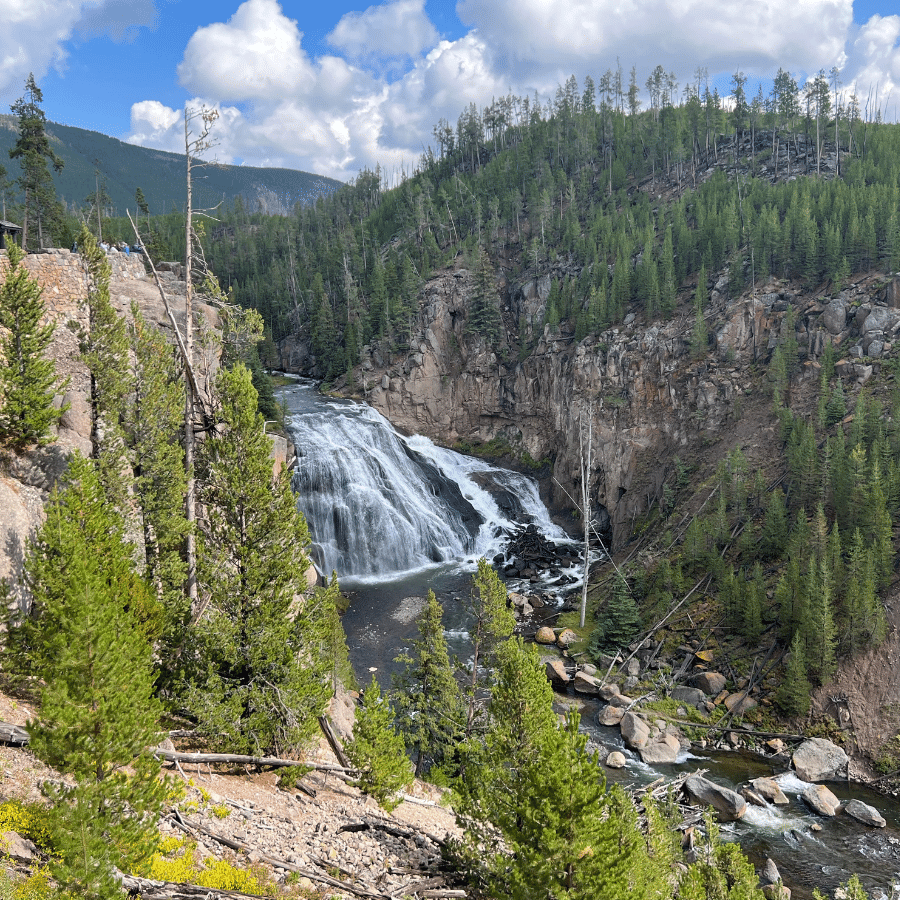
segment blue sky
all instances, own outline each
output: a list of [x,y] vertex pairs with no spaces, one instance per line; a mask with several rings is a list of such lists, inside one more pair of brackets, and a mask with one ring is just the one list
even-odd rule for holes
[[900,18],[885,0],[564,0],[391,0],[378,4],[257,0],[4,0],[0,9],[0,111],[17,98],[30,70],[43,90],[48,118],[151,146],[183,151],[182,114],[185,107],[215,106],[222,112],[215,131],[219,160],[254,165],[285,165],[346,180],[376,163],[390,174],[411,167],[431,138],[432,126],[442,117],[453,123],[469,102],[481,106],[508,92],[548,99],[568,76],[597,78],[619,61],[626,75],[635,65],[641,85],[655,65],[661,64],[684,84],[703,66],[722,88],[737,68],[765,83],[781,65],[802,81],[809,74],[838,65],[845,93],[855,90],[862,100],[875,88],[888,101],[884,114],[893,120],[900,96]]

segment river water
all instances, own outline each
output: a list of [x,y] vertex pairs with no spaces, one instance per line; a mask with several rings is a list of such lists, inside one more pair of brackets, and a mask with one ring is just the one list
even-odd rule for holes
[[[320,573],[336,572],[350,605],[343,618],[352,662],[361,684],[374,672],[385,687],[389,685],[396,655],[417,636],[415,621],[426,592],[433,589],[444,609],[444,626],[451,651],[464,660],[468,655],[465,604],[477,558],[498,555],[518,525],[533,524],[552,542],[572,542],[551,520],[531,479],[439,447],[419,436],[403,437],[367,405],[322,397],[311,382],[302,381],[278,391],[298,454],[294,485],[313,538],[313,556]],[[718,783],[734,788],[757,776],[777,775],[791,802],[787,808],[750,807],[742,821],[721,826],[723,838],[737,840],[757,865],[771,856],[796,897],[810,897],[815,886],[828,892],[856,872],[871,893],[891,896],[893,883],[900,883],[900,803],[858,786],[828,784],[841,799],[855,797],[879,809],[889,824],[883,829],[870,829],[844,816],[826,820],[813,815],[798,796],[807,785],[751,753],[699,752],[684,754],[677,765],[649,767],[623,746],[618,731],[596,725],[596,704],[582,703],[582,726],[602,752],[620,748],[629,760],[625,770],[607,772],[608,779],[627,784],[645,784],[659,777],[702,768]]]

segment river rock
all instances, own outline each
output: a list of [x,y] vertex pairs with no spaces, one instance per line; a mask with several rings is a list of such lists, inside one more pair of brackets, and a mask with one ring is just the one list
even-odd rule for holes
[[677,737],[671,734],[665,733],[659,735],[640,749],[639,753],[643,762],[650,765],[665,764],[674,764],[682,747]]
[[547,645],[554,644],[556,641],[556,636],[552,628],[548,626],[542,626],[537,631],[535,635],[535,643]]
[[694,676],[693,681],[694,686],[708,696],[716,696],[725,688],[726,682],[726,677],[717,672],[701,672]]
[[554,659],[545,661],[545,673],[548,680],[556,687],[567,687],[570,681],[570,677],[566,671],[564,663],[558,659]]
[[618,684],[609,682],[601,685],[599,691],[599,695],[603,700],[610,701],[612,698],[620,695],[620,689]]
[[619,706],[626,709],[635,702],[628,696],[620,693],[616,693],[611,696],[608,701],[610,705]]
[[805,781],[812,782],[840,780],[846,777],[847,773],[848,758],[844,750],[825,738],[810,738],[802,743],[793,754],[793,764],[799,778]]
[[600,711],[598,715],[598,724],[608,727],[616,726],[620,724],[625,713],[624,707],[618,706],[612,704],[607,704]]
[[706,695],[701,689],[682,686],[677,686],[670,693],[670,697],[680,702],[686,703],[696,708],[705,710]]
[[594,665],[589,663],[585,663],[582,667],[581,671],[588,675],[596,677],[599,675],[598,668]]
[[735,821],[743,817],[747,808],[747,802],[737,792],[719,785],[699,775],[691,775],[684,781],[684,790],[692,802],[711,807],[716,810],[721,821]]
[[744,691],[729,694],[724,700],[724,704],[728,710],[738,716],[742,715],[758,705],[756,700],[748,695]]
[[632,749],[641,749],[647,744],[650,738],[650,729],[646,722],[636,714],[632,712],[626,712],[623,716],[620,725],[622,737],[628,747]]
[[886,820],[875,808],[856,799],[851,799],[844,807],[844,812],[864,824],[880,828],[886,826]]
[[781,880],[781,876],[776,864],[771,858],[767,858],[766,862],[760,875],[760,880],[762,884],[775,884]]
[[576,632],[571,629],[565,628],[561,632],[556,641],[557,645],[561,648],[564,649],[575,643],[580,639]]
[[608,768],[619,769],[624,768],[627,762],[624,754],[619,751],[611,751],[606,759],[605,764]]
[[834,817],[840,809],[840,801],[825,785],[812,785],[801,794],[802,799],[808,804],[813,811],[822,816],[829,817]]
[[782,790],[780,786],[773,778],[761,777],[751,781],[752,788],[766,800],[776,805],[789,805],[789,800]]
[[751,787],[746,785],[741,787],[740,794],[746,801],[752,805],[762,807],[767,806],[766,800]]
[[574,677],[573,684],[575,692],[580,694],[593,695],[599,694],[601,685],[597,677],[590,675],[583,671],[577,671]]

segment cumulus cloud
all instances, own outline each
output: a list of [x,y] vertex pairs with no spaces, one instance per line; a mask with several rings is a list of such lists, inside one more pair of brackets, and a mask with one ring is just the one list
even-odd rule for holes
[[84,38],[108,34],[115,40],[131,40],[139,27],[155,25],[157,13],[154,0],[5,0],[0,11],[0,101],[4,102],[19,96],[28,74],[32,71],[39,82],[50,68],[64,69],[67,56],[66,43],[75,35]]
[[[597,77],[620,58],[626,73],[634,64],[641,85],[654,66],[661,64],[685,83],[699,65],[722,75],[738,70],[767,79],[780,66],[801,76],[840,65],[844,84],[862,86],[864,101],[868,84],[879,83],[882,97],[900,81],[900,16],[874,17],[861,28],[853,27],[851,0],[806,0],[788,5],[772,0],[574,0],[461,0],[458,10],[471,29],[456,41],[440,40],[425,13],[423,0],[394,0],[343,17],[327,39],[336,52],[312,58],[305,49],[298,23],[285,15],[277,0],[246,0],[228,21],[199,28],[188,43],[178,74],[183,86],[195,97],[224,111],[215,131],[220,161],[298,168],[342,179],[353,177],[361,168],[379,165],[388,173],[411,169],[426,146],[434,143],[432,128],[443,117],[453,125],[468,103],[481,107],[509,91],[522,96],[538,92],[546,100],[569,75]],[[130,141],[171,149],[183,150],[180,112],[149,99],[133,106]],[[372,62],[406,52],[407,66],[400,72]]]
[[331,45],[353,60],[375,56],[391,57],[416,56],[437,43],[439,36],[424,10],[424,0],[393,0],[382,5],[372,6],[362,12],[350,12],[344,15],[327,38]]
[[862,26],[848,43],[846,64],[841,74],[841,79],[848,92],[855,92],[863,108],[871,98],[870,114],[874,115],[876,102],[880,107],[890,98],[891,109],[883,109],[882,114],[891,121],[897,120],[896,105],[900,88],[900,15],[884,16],[874,15]]

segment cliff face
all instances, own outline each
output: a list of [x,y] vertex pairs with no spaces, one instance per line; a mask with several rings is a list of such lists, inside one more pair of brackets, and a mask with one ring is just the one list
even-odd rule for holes
[[[7,580],[15,586],[20,577],[28,543],[43,520],[43,506],[53,486],[64,471],[71,453],[76,450],[88,456],[92,449],[90,437],[89,374],[78,358],[77,324],[86,322],[83,304],[86,298],[87,284],[79,256],[65,249],[26,256],[24,265],[41,286],[48,319],[56,324],[53,340],[48,352],[55,364],[60,391],[56,402],[70,406],[61,419],[55,441],[47,446],[17,455],[7,453],[0,458],[0,580]],[[116,310],[130,321],[132,302],[136,303],[146,320],[171,335],[172,329],[157,288],[145,272],[142,257],[111,253],[110,295]],[[180,327],[184,324],[184,283],[170,270],[160,274]],[[214,328],[218,321],[216,311],[199,303],[198,317]],[[5,253],[0,251],[0,280],[5,276],[9,264]]]
[[[724,437],[763,448],[775,437],[774,420],[744,415],[752,406],[770,410],[770,397],[760,365],[766,362],[782,331],[785,311],[793,306],[802,368],[799,383],[817,377],[817,358],[830,342],[845,356],[838,370],[852,383],[868,379],[900,326],[895,306],[896,284],[874,275],[830,302],[803,295],[792,285],[773,280],[734,299],[727,299],[727,277],[720,278],[713,289],[706,319],[709,341],[707,352],[691,354],[694,318],[684,313],[664,322],[644,324],[631,313],[622,325],[576,344],[572,334],[545,326],[531,354],[518,363],[492,352],[480,337],[466,333],[466,319],[474,284],[467,270],[443,273],[427,284],[411,349],[404,357],[387,361],[377,348],[368,348],[359,378],[370,402],[401,429],[421,433],[447,445],[462,440],[488,441],[499,436],[533,458],[552,460],[553,501],[568,506],[580,495],[582,434],[591,420],[594,452],[590,478],[592,506],[602,525],[608,513],[614,547],[627,538],[635,519],[656,502],[678,456]],[[548,277],[517,285],[507,292],[503,313],[508,324],[524,321],[529,330],[539,326],[551,285]]]

